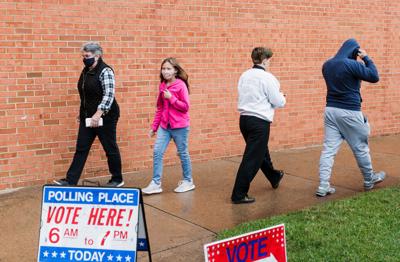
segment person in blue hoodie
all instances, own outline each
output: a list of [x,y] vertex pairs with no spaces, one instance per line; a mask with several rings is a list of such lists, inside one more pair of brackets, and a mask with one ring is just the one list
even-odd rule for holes
[[[385,172],[374,172],[372,166],[368,143],[368,137],[370,133],[370,127],[367,119],[361,111],[361,104],[362,100],[360,92],[361,81],[366,81],[371,83],[375,83],[379,81],[379,77],[378,72],[372,60],[360,46],[355,39],[348,39],[343,44],[335,56],[329,59],[323,64],[322,71],[327,87],[326,107],[324,115],[324,124],[325,132],[323,148],[320,158],[319,170],[320,184],[315,195],[323,197],[336,191],[330,184],[331,173],[335,155],[338,151],[343,140],[347,141],[356,159],[364,179],[364,189],[369,190],[373,188],[375,184],[383,181],[385,177]],[[363,62],[357,61],[358,56]]]

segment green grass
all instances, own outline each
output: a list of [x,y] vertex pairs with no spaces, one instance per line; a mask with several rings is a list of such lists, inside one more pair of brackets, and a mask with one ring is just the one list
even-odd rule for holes
[[400,261],[400,187],[393,187],[361,194],[349,199],[334,201],[296,212],[242,224],[230,230],[226,230],[219,233],[218,240],[283,223],[285,224],[288,261],[386,261]]

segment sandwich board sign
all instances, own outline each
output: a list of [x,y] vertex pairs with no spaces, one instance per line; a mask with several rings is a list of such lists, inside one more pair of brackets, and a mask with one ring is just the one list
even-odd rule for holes
[[[137,261],[137,251],[147,250],[151,261],[150,248],[148,240],[142,198],[140,189],[132,188],[86,187],[71,187],[44,185],[43,191],[39,244],[37,262],[59,262],[82,261],[133,262]],[[138,232],[141,236],[142,248],[139,250]]]
[[244,234],[204,245],[205,262],[248,262],[253,261],[262,262],[260,261],[269,262],[286,262],[287,260],[286,250],[285,229],[284,224],[280,224],[272,227]]
[[144,223],[145,219],[143,210],[142,206],[139,206],[139,223],[137,243],[137,251],[150,251],[149,240],[148,242],[147,232],[146,223]]

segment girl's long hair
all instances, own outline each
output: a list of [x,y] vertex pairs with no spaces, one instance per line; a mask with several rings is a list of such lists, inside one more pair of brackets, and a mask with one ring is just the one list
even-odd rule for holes
[[188,74],[185,71],[179,64],[176,58],[170,57],[165,59],[164,59],[161,65],[160,74],[160,81],[162,82],[166,81],[163,76],[161,72],[162,66],[167,62],[171,64],[177,71],[176,78],[182,79],[181,80],[185,83],[189,93],[190,93],[188,78],[189,78]]

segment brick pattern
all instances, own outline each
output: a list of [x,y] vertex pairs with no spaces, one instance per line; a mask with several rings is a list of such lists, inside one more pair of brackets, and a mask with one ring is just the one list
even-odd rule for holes
[[[399,53],[400,1],[363,1],[360,7],[352,1],[336,0],[228,1],[206,0],[116,1],[34,0],[30,1],[0,1],[0,113],[0,189],[11,188],[44,183],[64,176],[73,156],[77,131],[76,117],[79,105],[76,83],[82,66],[79,50],[81,44],[89,40],[100,41],[105,51],[104,60],[115,68],[117,82],[117,98],[121,107],[121,117],[118,128],[118,138],[123,160],[123,172],[131,172],[152,167],[152,149],[154,141],[146,136],[154,114],[160,63],[164,57],[176,56],[189,74],[191,86],[191,120],[190,151],[193,162],[242,154],[243,143],[238,127],[237,99],[236,84],[241,72],[251,66],[250,53],[254,46],[263,45],[271,47],[275,53],[270,70],[280,79],[282,89],[287,95],[287,108],[278,111],[271,132],[271,149],[275,150],[321,144],[323,131],[322,118],[325,96],[325,86],[321,74],[321,65],[325,59],[335,54],[342,41],[354,36],[374,59],[380,72],[381,80],[377,85],[363,84],[363,107],[370,119],[373,135],[384,135],[398,133],[400,129],[400,70]],[[106,175],[108,171],[105,157],[100,144],[96,140],[87,162],[84,177]],[[165,157],[165,165],[179,162],[175,148],[171,144]]]

